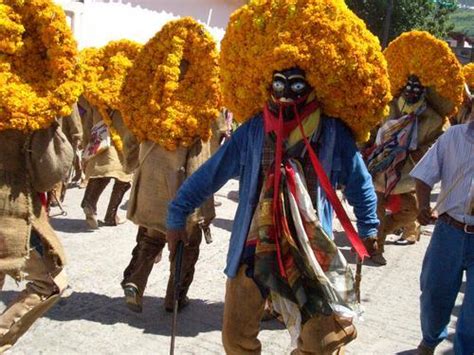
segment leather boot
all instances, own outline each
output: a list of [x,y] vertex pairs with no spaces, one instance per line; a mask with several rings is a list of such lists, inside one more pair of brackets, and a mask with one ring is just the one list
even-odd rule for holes
[[[189,300],[187,296],[187,293],[192,282],[195,270],[195,265],[198,259],[200,250],[200,244],[202,240],[202,231],[197,225],[191,233],[189,245],[184,247],[184,250],[181,268],[181,287],[179,291],[178,302],[178,309],[179,311],[184,308],[189,304]],[[170,273],[164,305],[167,312],[173,312],[174,304],[174,285],[175,261],[173,261],[170,266]]]
[[418,345],[416,354],[419,355],[433,355],[435,349],[428,346],[422,342]]
[[382,266],[387,264],[387,260],[385,258],[383,254],[384,252],[384,248],[386,237],[386,235],[382,233],[379,233],[375,245],[375,249],[373,253],[371,255],[371,260],[375,263]]
[[100,196],[110,181],[110,178],[91,178],[88,182],[81,205],[86,216],[86,220],[90,228],[94,229],[98,229],[97,212],[97,206],[98,200]]
[[147,282],[150,273],[154,265],[156,256],[160,254],[166,244],[165,234],[150,235],[145,227],[139,227],[138,233],[136,239],[137,243],[132,252],[132,258],[129,264],[123,274],[123,280],[121,284],[124,291],[125,300],[129,309],[135,312],[142,312],[142,298]]
[[[44,314],[59,300],[61,293],[67,284],[65,277],[64,272],[53,269],[51,265],[52,263],[36,251],[32,250],[28,259],[22,271],[26,273],[27,286],[0,316],[0,353],[8,349],[15,344],[18,339],[29,329],[36,319],[40,318]],[[53,279],[52,275],[56,275]]]
[[127,182],[123,182],[116,180],[114,184],[112,193],[110,199],[106,214],[104,220],[104,226],[116,226],[125,222],[120,220],[117,215],[118,209],[126,192],[130,189],[131,183]]

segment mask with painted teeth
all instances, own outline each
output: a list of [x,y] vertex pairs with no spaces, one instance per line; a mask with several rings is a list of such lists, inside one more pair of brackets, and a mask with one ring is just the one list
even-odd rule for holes
[[423,96],[425,92],[425,88],[421,83],[418,77],[414,75],[411,75],[408,79],[407,83],[404,89],[402,94],[404,98],[408,104],[414,104],[418,102]]
[[269,102],[269,109],[277,116],[281,107],[283,110],[283,115],[285,120],[290,120],[294,118],[294,106],[295,104],[298,110],[304,107],[306,99],[313,89],[306,79],[304,70],[297,68],[292,68],[279,71],[274,73],[270,90],[271,98]]

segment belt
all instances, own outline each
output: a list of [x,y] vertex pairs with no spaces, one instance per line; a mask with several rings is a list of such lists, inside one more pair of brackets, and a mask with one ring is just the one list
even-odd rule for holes
[[466,233],[470,234],[474,234],[474,225],[470,225],[460,222],[453,218],[449,215],[445,213],[441,215],[438,218],[447,224],[463,231]]

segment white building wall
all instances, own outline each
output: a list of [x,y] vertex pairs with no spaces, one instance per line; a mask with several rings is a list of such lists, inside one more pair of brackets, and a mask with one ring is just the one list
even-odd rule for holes
[[119,0],[85,0],[81,2],[69,0],[55,0],[66,10],[75,35],[81,49],[87,47],[101,47],[110,41],[125,38],[132,39],[143,44],[156,33],[168,21],[185,16],[191,16],[205,24],[210,20],[209,30],[218,43],[222,39],[227,21],[232,11],[239,7],[238,3],[245,2],[240,0],[202,0],[178,0],[174,1],[154,0],[127,0],[127,2]]
[[144,8],[160,12],[161,11],[168,12],[180,17],[187,16],[191,16],[199,20],[204,23],[207,23],[212,9],[210,25],[216,27],[225,28],[227,24],[230,14],[236,9],[248,1],[244,0],[83,0],[86,2],[118,2],[129,3],[135,6],[140,6]]

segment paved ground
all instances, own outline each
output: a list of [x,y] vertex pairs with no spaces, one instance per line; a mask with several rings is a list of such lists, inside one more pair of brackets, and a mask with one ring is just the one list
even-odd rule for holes
[[[84,190],[73,189],[68,192],[64,206],[68,212],[67,217],[55,217],[52,222],[62,239],[69,256],[68,273],[73,292],[69,298],[63,300],[44,317],[35,324],[10,353],[15,354],[168,354],[171,317],[163,310],[163,300],[168,274],[168,265],[165,261],[157,264],[151,275],[144,303],[144,314],[134,314],[124,306],[120,284],[122,271],[128,263],[133,246],[137,228],[129,222],[118,227],[105,227],[97,231],[89,231],[86,227],[79,205]],[[350,354],[412,354],[420,339],[419,320],[419,290],[418,281],[422,259],[429,240],[429,228],[419,244],[410,247],[387,246],[388,267],[364,266],[362,297],[365,310],[364,321],[359,324],[359,338],[347,349]],[[189,295],[192,300],[192,305],[179,315],[179,336],[177,340],[177,354],[223,354],[220,335],[225,284],[224,267],[227,247],[236,206],[235,198],[238,185],[236,181],[230,181],[215,197],[222,203],[212,229],[214,241],[211,245],[203,245],[195,279]],[[277,322],[264,323],[260,336],[265,354],[286,354],[290,352],[289,337],[285,329]],[[9,280],[0,298],[3,304],[11,300],[22,287]],[[103,216],[110,191],[110,186],[101,198],[99,213]],[[452,347],[451,339],[439,346],[439,354],[450,354]],[[460,306],[457,306],[453,318],[453,326]],[[347,246],[342,250],[352,259]],[[124,206],[120,213],[125,215]],[[167,252],[162,259],[167,260]]]

